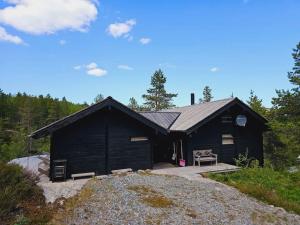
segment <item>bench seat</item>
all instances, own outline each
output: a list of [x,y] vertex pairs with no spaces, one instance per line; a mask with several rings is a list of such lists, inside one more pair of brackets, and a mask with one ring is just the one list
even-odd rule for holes
[[216,158],[214,157],[200,157],[199,160],[202,161],[216,161]]
[[89,172],[87,173],[83,173],[71,174],[72,179],[74,180],[75,178],[84,177],[92,176],[93,178],[95,176],[95,172]]
[[197,162],[200,167],[200,162],[215,162],[216,166],[218,159],[217,154],[212,153],[212,149],[207,149],[203,150],[194,150],[193,153],[193,166],[195,166],[196,162]]

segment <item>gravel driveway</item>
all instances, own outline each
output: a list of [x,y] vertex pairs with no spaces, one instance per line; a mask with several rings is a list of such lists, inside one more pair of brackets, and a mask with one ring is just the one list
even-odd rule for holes
[[64,215],[64,219],[59,223],[70,224],[181,224],[239,224],[300,224],[300,216],[294,214],[288,213],[283,209],[267,205],[243,194],[235,189],[219,183],[204,178],[197,180],[188,180],[184,178],[175,176],[156,175],[145,173],[140,174],[135,173],[124,176],[110,176],[102,180],[91,179],[84,188],[91,190],[91,196],[86,200],[77,205],[71,213]]

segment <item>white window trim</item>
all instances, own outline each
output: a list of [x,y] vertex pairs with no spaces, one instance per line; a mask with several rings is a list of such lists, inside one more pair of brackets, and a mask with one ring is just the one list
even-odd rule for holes
[[233,145],[234,143],[234,138],[232,134],[222,134],[222,145]]
[[139,136],[135,137],[131,137],[130,140],[132,142],[149,141],[147,140],[149,140],[148,137],[143,137],[141,136],[137,137]]
[[224,123],[232,123],[233,121],[233,120],[232,116],[222,116],[221,118],[221,122]]

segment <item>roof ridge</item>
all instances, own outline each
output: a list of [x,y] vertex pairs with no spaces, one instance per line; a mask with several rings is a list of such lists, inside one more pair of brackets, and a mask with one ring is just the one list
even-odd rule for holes
[[139,113],[182,113],[180,112],[175,112],[171,111],[173,112],[165,111],[136,111]]

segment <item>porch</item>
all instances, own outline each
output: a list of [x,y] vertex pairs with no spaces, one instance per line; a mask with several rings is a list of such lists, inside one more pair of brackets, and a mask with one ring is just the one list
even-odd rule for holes
[[150,173],[161,175],[174,175],[184,177],[188,179],[190,179],[202,173],[214,173],[231,172],[239,170],[240,168],[236,166],[224,163],[219,163],[216,165],[196,166],[194,166],[178,167],[168,163],[157,163],[159,164],[155,164],[153,169]]

